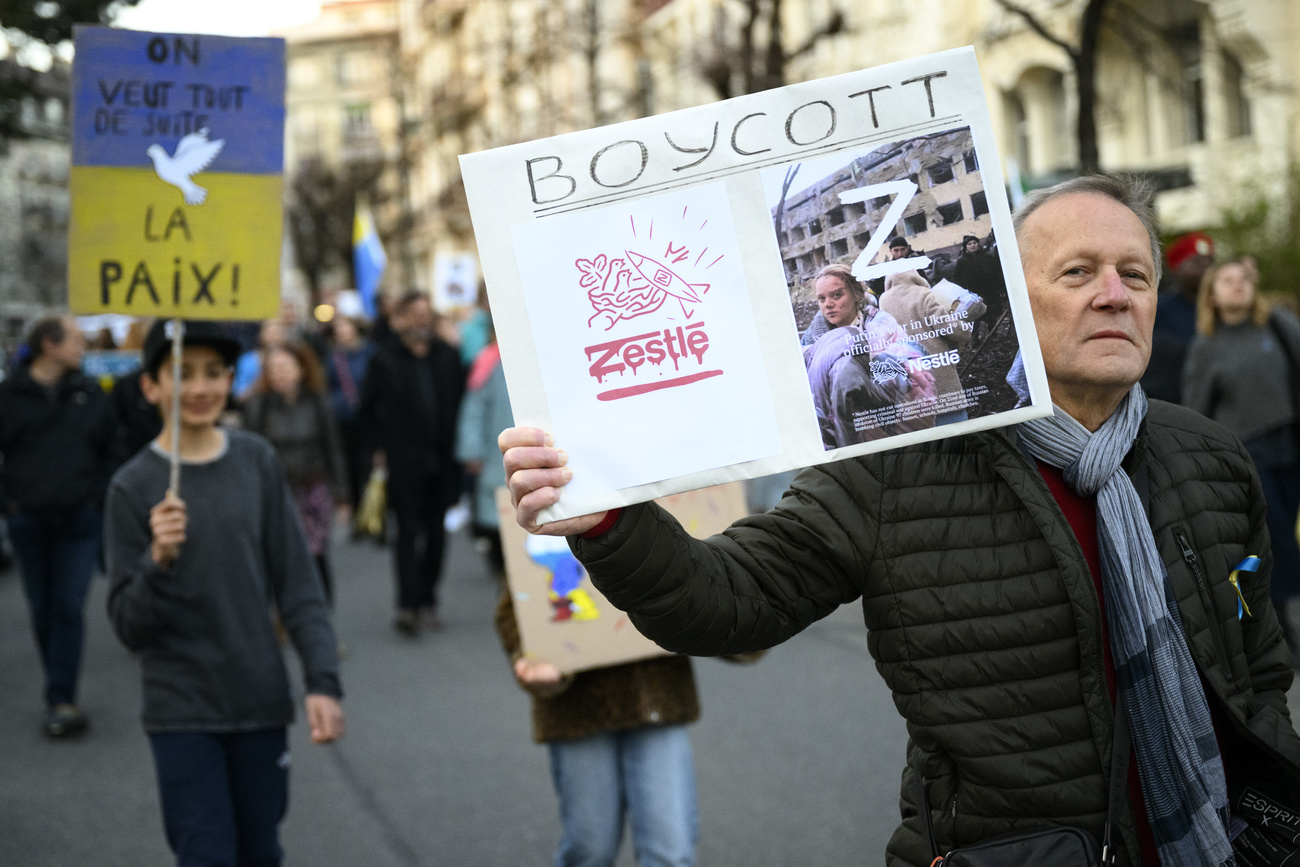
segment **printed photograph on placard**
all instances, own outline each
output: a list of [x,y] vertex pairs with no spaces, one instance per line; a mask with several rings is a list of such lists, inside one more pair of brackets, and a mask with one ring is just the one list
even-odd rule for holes
[[974,143],[969,126],[893,142],[867,151],[846,151],[763,170],[761,176],[784,269],[824,448],[828,450],[1003,412],[1028,403],[1015,327]]

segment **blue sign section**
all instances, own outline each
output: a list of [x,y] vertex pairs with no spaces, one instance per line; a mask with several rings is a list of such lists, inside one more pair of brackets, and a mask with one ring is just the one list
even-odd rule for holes
[[174,158],[182,138],[208,130],[207,143],[197,136],[188,140],[185,149],[202,146],[206,172],[241,174],[281,174],[283,161],[285,45],[282,39],[150,33],[98,27],[78,27],[75,32],[75,56],[73,70],[73,164],[77,166],[115,167],[151,167],[162,158]]

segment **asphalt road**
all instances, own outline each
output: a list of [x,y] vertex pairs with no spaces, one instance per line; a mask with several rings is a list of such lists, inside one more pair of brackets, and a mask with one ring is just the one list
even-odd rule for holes
[[[531,743],[527,697],[515,686],[490,623],[497,590],[467,539],[457,536],[450,547],[443,596],[444,630],[411,642],[391,627],[392,588],[388,552],[369,544],[335,545],[339,633],[350,649],[343,668],[349,731],[344,741],[330,748],[310,745],[302,724],[292,727],[291,807],[282,834],[288,865],[390,867],[548,864],[559,832],[544,748]],[[704,717],[693,729],[701,816],[700,864],[744,866],[878,864],[897,818],[897,790],[906,741],[905,729],[868,656],[859,609],[846,607],[750,666],[695,661]],[[0,866],[5,867],[142,867],[172,863],[163,835],[149,750],[138,719],[140,692],[138,663],[113,637],[104,613],[105,581],[96,579],[87,611],[88,638],[80,701],[92,718],[92,729],[77,741],[50,742],[39,733],[41,685],[17,572],[0,573]],[[620,865],[633,864],[626,840]]]

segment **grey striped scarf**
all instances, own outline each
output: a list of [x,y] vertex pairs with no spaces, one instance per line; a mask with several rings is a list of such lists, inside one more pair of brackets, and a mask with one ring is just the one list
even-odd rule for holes
[[1227,792],[1222,762],[1203,689],[1184,636],[1180,617],[1140,497],[1120,464],[1132,446],[1148,408],[1141,387],[1135,384],[1117,410],[1094,434],[1058,407],[1054,416],[1022,424],[1017,431],[1031,454],[1045,463],[1063,469],[1066,483],[1079,496],[1096,495],[1103,585],[1112,653],[1116,665],[1119,694],[1129,715],[1136,759],[1149,819],[1163,864],[1216,867],[1232,861],[1232,850],[1226,834]]

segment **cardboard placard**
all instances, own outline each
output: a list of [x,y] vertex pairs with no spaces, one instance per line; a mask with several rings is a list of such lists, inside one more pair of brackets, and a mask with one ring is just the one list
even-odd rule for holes
[[73,312],[220,320],[268,318],[278,313],[280,294],[285,47],[282,39],[151,33],[96,27],[77,27],[73,79],[71,210],[69,245],[69,300]]
[[[549,430],[568,455],[574,478],[543,520],[555,520],[688,490],[1043,417],[1052,411],[974,51],[966,48],[658,116],[460,157],[516,421]],[[818,294],[820,269],[840,262],[879,299],[877,308],[863,296],[847,319]],[[958,266],[968,236],[974,237],[979,267]],[[911,246],[890,252],[895,237]]]
[[[497,489],[497,500],[507,579],[515,609],[523,651],[529,658],[551,662],[564,673],[608,666],[661,655],[667,653],[636,631],[627,615],[613,607],[592,584],[563,537],[529,535],[516,523],[507,488]],[[679,520],[692,537],[702,538],[719,533],[747,513],[742,486],[736,483],[674,495],[657,501]]]

